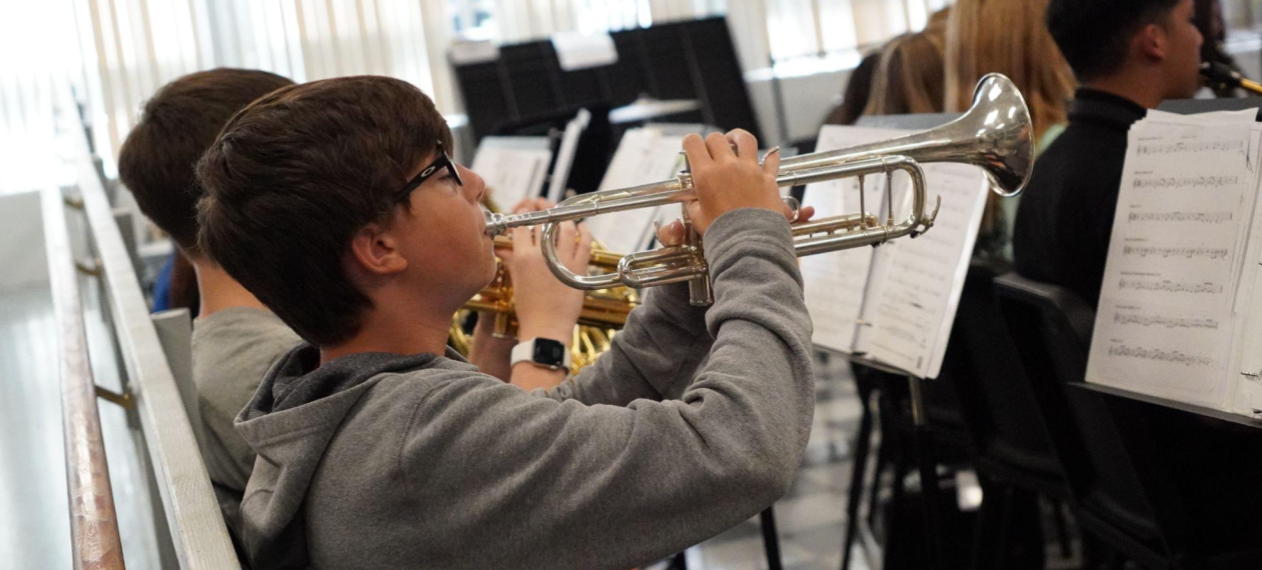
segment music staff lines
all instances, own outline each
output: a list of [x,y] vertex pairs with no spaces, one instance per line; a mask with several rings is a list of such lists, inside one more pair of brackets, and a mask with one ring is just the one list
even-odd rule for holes
[[1180,257],[1188,259],[1201,258],[1213,260],[1224,259],[1228,256],[1228,249],[1224,248],[1190,247],[1176,247],[1136,246],[1128,245],[1124,247],[1123,254],[1127,256],[1135,256],[1143,258],[1150,257],[1159,257],[1163,258]]
[[1209,367],[1215,364],[1214,360],[1204,356],[1192,354],[1186,354],[1177,350],[1168,350],[1156,348],[1132,347],[1124,345],[1110,346],[1108,353],[1110,357],[1118,357],[1139,359],[1183,365],[1189,367]]
[[1206,224],[1219,224],[1231,222],[1234,216],[1232,212],[1133,212],[1128,215],[1128,222],[1190,222]]
[[1170,177],[1148,178],[1136,178],[1131,185],[1137,189],[1192,189],[1221,188],[1238,184],[1239,176],[1195,176],[1193,177]]
[[1223,289],[1222,285],[1211,283],[1187,283],[1164,280],[1160,281],[1121,279],[1119,285],[1120,290],[1150,291],[1176,293],[1201,294],[1220,294]]
[[1244,140],[1236,139],[1236,140],[1196,142],[1159,143],[1151,144],[1139,144],[1137,150],[1139,155],[1157,155],[1217,152],[1244,150]]
[[1180,328],[1187,329],[1206,329],[1217,330],[1220,324],[1217,320],[1209,318],[1192,318],[1172,317],[1161,315],[1140,315],[1124,313],[1114,313],[1113,322],[1120,325],[1136,325],[1144,327],[1160,327],[1168,329]]

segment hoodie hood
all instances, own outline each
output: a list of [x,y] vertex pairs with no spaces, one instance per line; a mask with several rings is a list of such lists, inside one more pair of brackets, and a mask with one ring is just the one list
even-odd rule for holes
[[235,419],[236,430],[256,452],[258,456],[242,502],[242,540],[251,565],[258,568],[307,568],[308,564],[303,507],[310,483],[330,441],[347,415],[359,400],[383,375],[433,367],[478,369],[449,348],[445,358],[433,354],[403,355],[384,353],[363,353],[346,356],[319,366],[319,350],[307,343],[290,352],[277,363],[263,380],[250,403]]

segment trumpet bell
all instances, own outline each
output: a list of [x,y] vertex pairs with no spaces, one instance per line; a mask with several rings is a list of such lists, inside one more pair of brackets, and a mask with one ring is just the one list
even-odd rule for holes
[[842,163],[880,156],[905,156],[920,164],[943,162],[971,164],[981,168],[991,182],[991,190],[1004,197],[1018,195],[1030,181],[1034,159],[1034,140],[1033,123],[1023,96],[1012,81],[1002,74],[992,73],[983,77],[975,88],[973,104],[964,115],[940,127],[887,140],[830,151],[785,158],[781,163],[781,171],[812,171]]
[[973,163],[983,168],[992,181],[992,190],[1005,197],[1018,195],[1028,184],[1033,171],[1035,146],[1033,124],[1027,105],[1022,94],[1008,78],[1000,74],[989,74],[982,79],[976,89],[973,108],[977,109],[974,125],[962,125],[960,135],[966,136],[974,126],[976,159]]

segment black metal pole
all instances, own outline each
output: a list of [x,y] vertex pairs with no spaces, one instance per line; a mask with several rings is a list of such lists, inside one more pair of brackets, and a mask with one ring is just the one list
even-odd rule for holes
[[775,523],[773,505],[764,510],[760,515],[760,519],[769,570],[783,570],[783,566],[780,553],[779,541]]

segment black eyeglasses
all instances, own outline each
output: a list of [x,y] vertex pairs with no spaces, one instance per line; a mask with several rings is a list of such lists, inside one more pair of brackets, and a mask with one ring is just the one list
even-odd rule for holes
[[439,154],[435,161],[422,170],[419,174],[407,182],[405,186],[396,193],[396,200],[401,201],[407,199],[410,193],[435,174],[445,169],[450,172],[458,186],[463,186],[458,170],[440,141],[436,147]]

